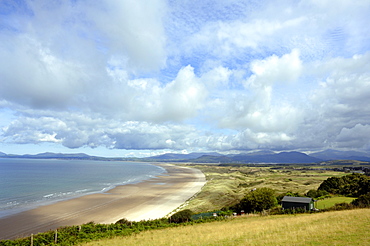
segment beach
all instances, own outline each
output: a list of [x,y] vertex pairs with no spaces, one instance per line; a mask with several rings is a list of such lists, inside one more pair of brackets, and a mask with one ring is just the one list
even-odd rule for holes
[[56,229],[63,226],[79,225],[90,222],[106,224],[113,223],[123,218],[132,221],[155,219],[164,217],[173,211],[198,192],[199,192],[205,183],[205,177],[203,173],[197,169],[177,166],[169,164],[155,164],[166,169],[167,173],[139,183],[118,186],[106,192],[88,195],[40,207],[13,215],[0,219],[0,239],[11,239],[28,236],[38,233]]

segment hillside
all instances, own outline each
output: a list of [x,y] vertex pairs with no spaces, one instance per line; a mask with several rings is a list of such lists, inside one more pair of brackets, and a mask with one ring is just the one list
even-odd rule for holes
[[84,245],[110,245],[134,245],[138,246],[155,245],[228,245],[232,246],[241,245],[252,245],[256,246],[263,245],[294,245],[298,246],[315,245],[368,245],[369,241],[369,234],[368,229],[370,218],[370,209],[361,209],[359,210],[351,210],[330,212],[314,214],[286,215],[255,217],[243,217],[232,219],[227,221],[215,222],[175,228],[148,231],[132,236],[106,240],[92,242]]

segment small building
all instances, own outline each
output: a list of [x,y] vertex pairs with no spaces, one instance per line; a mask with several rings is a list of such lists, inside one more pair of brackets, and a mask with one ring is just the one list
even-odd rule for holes
[[296,197],[284,196],[282,200],[282,205],[283,209],[291,209],[302,208],[309,211],[312,210],[314,210],[314,201],[312,198],[304,197]]

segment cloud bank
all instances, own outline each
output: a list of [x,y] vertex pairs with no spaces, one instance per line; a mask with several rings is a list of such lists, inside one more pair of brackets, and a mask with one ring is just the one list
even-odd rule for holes
[[183,2],[155,0],[150,2],[125,0],[121,1],[50,1],[32,0],[15,1],[5,0],[0,2],[0,116],[0,144],[11,146],[48,143],[73,149],[85,147],[129,150],[220,151],[263,149],[286,150],[316,150],[330,148],[370,150],[370,116],[370,33],[369,20],[370,4],[366,2],[339,1],[334,9],[330,1],[283,1],[277,5],[274,1]]

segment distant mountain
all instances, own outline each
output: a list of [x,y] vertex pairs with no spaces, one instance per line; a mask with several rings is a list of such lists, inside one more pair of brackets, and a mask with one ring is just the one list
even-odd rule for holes
[[83,153],[73,153],[69,154],[57,153],[45,152],[47,153],[41,153],[33,156],[36,156],[34,157],[49,158],[87,158],[92,157],[88,155]]
[[342,151],[330,149],[326,150],[310,154],[310,156],[317,158],[319,158],[325,161],[332,160],[351,160],[366,161],[370,161],[370,153],[355,151]]
[[215,152],[209,153],[199,153],[193,152],[195,153],[184,154],[168,153],[160,155],[154,156],[145,159],[165,160],[189,160],[198,158],[204,155],[221,156],[221,154]]
[[69,154],[57,153],[45,152],[47,153],[42,153],[33,155],[29,154],[21,155],[6,155],[3,157],[16,158],[23,158],[42,159],[50,159],[54,158],[63,159],[63,158],[68,159],[90,159],[95,157],[93,157],[83,153],[75,153]]
[[168,161],[168,160],[185,162],[186,161],[197,163],[288,163],[315,163],[323,160],[313,157],[309,156],[303,153],[297,152],[285,152],[277,153],[270,151],[258,151],[260,152],[255,152],[243,154],[238,154],[222,155],[218,153],[201,153],[179,154],[167,154],[146,158],[147,160]]
[[4,157],[8,155],[2,152],[0,152],[0,157]]
[[192,160],[188,160],[194,163],[232,163],[235,161],[230,157],[222,155],[215,156],[213,155],[204,155],[200,157]]

